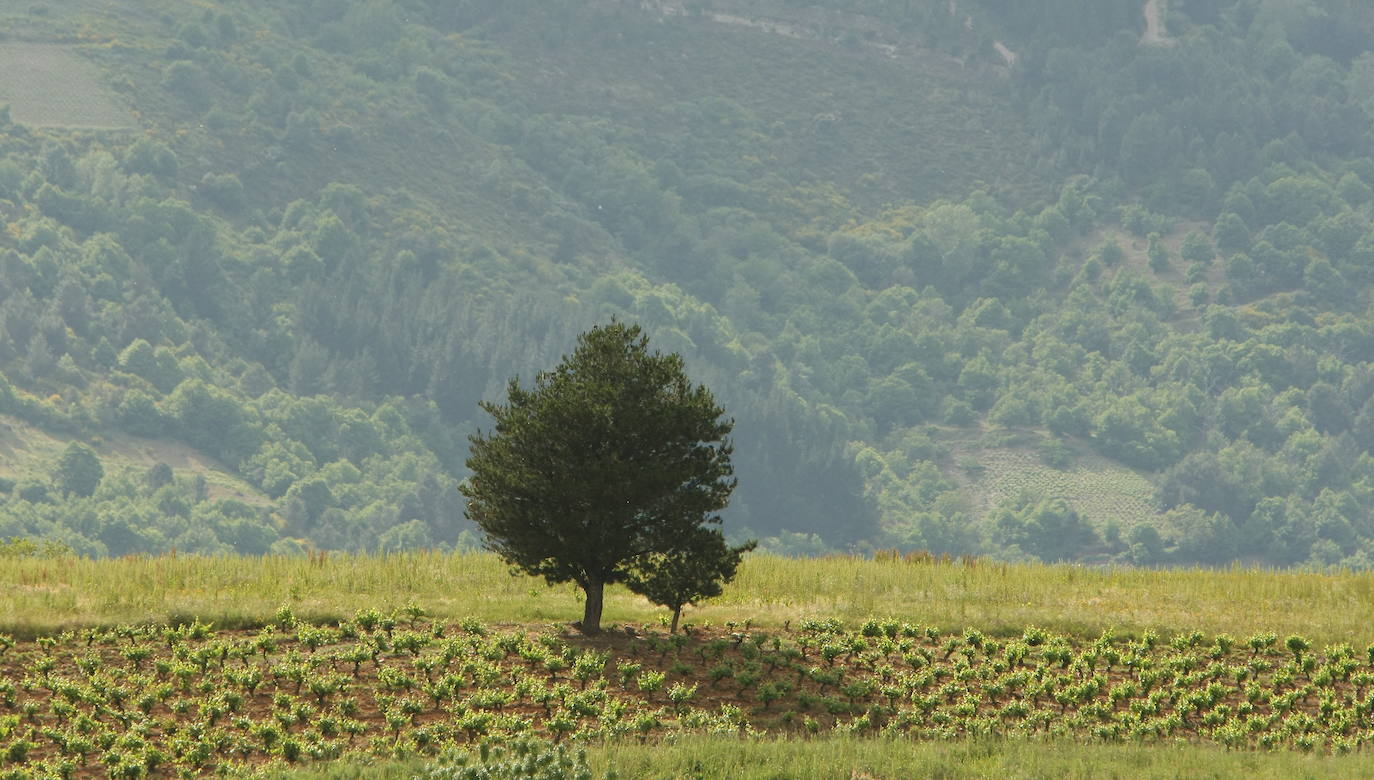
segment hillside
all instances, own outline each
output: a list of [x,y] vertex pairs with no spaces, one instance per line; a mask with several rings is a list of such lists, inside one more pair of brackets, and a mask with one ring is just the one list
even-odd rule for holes
[[[1374,377],[1370,303],[1374,17],[1351,2],[1171,2],[1049,3],[829,0],[764,4],[381,0],[361,4],[73,0],[1,10],[0,77],[0,220],[0,413],[18,434],[1,466],[0,537],[49,538],[84,553],[441,549],[475,543],[456,498],[469,431],[487,424],[476,403],[554,363],[581,330],[615,315],[643,323],[657,348],[679,351],[735,418],[739,488],[726,528],[784,553],[881,548],[1092,562],[1369,566],[1374,559]],[[91,496],[64,491],[53,471],[76,442],[91,447],[106,474]]]

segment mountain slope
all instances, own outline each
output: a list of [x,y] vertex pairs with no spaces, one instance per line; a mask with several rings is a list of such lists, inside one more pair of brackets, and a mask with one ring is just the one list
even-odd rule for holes
[[[726,527],[787,551],[884,546],[1098,561],[1329,563],[1370,561],[1372,337],[1367,318],[1374,166],[1370,160],[1367,11],[1333,0],[1289,17],[1239,2],[1192,3],[1165,19],[1175,46],[1142,45],[1143,3],[1045,3],[1031,17],[1021,3],[843,0],[768,5],[488,2],[118,4],[87,0],[4,12],[5,30],[24,45],[59,44],[100,68],[102,82],[70,80],[88,93],[101,88],[136,118],[134,131],[36,128],[15,109],[0,128],[0,388],[0,409],[58,441],[144,437],[193,448],[207,459],[185,470],[235,475],[249,500],[228,505],[184,479],[151,490],[134,479],[107,479],[93,497],[8,498],[0,512],[0,535],[54,535],[83,552],[408,548],[472,543],[454,491],[480,401],[554,363],[580,330],[614,315],[643,322],[657,347],[684,352],[693,377],[715,388],[735,419],[741,488]],[[1003,488],[1028,474],[1022,434],[1056,460],[1075,453],[1108,486]],[[13,473],[41,478],[43,458],[24,458]],[[1102,498],[1127,478],[1128,511]],[[110,474],[137,470],[106,449]],[[1353,32],[1337,40],[1312,34],[1335,24]]]

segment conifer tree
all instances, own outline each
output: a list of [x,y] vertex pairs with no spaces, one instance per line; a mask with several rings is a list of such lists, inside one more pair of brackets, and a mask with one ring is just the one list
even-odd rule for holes
[[[507,404],[483,403],[481,407],[495,419],[494,430],[470,436],[469,478],[461,487],[468,515],[485,533],[487,545],[512,566],[553,583],[574,582],[587,594],[581,631],[599,632],[605,585],[628,580],[636,563],[651,555],[709,548],[701,534],[713,535],[723,548],[718,515],[735,487],[728,436],[733,426],[708,389],[689,383],[680,355],[651,352],[640,327],[613,321],[579,336],[575,351],[551,371],[539,374],[529,390],[510,380]],[[718,561],[703,564],[723,572]]]

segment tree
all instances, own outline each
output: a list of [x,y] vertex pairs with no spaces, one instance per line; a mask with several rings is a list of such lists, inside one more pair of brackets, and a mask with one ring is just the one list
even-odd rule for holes
[[1240,216],[1232,212],[1225,212],[1219,217],[1213,230],[1213,238],[1217,249],[1229,254],[1249,250],[1251,237],[1249,228]]
[[1190,232],[1185,236],[1180,249],[1180,254],[1183,259],[1191,262],[1204,263],[1209,263],[1214,259],[1215,253],[1211,243],[1203,233],[1195,230]]
[[577,348],[552,371],[539,374],[530,390],[521,387],[517,378],[510,380],[506,405],[484,402],[480,406],[496,420],[493,432],[470,436],[469,478],[461,487],[468,517],[484,530],[487,546],[516,568],[554,583],[574,582],[586,593],[582,632],[599,632],[605,585],[626,580],[643,556],[672,553],[700,545],[696,535],[713,529],[736,484],[730,459],[732,420],[725,420],[709,389],[689,383],[680,355],[651,352],[640,328],[613,321],[578,336]]
[[1053,498],[1022,507],[1017,511],[1005,506],[996,516],[996,527],[1006,543],[1018,545],[1022,551],[1045,561],[1069,560],[1081,555],[1100,541],[1094,528],[1063,499]]
[[78,442],[72,442],[64,451],[53,474],[55,484],[64,494],[88,497],[94,493],[104,475],[102,464],[98,456],[91,448]]
[[632,568],[626,583],[631,590],[672,611],[670,633],[676,632],[683,606],[720,595],[723,584],[732,580],[744,553],[754,549],[757,542],[751,541],[736,547],[728,546],[718,530],[702,528],[693,533],[679,546],[671,551],[651,553],[640,558]]
[[1156,273],[1162,273],[1168,270],[1169,264],[1169,258],[1168,251],[1161,242],[1159,233],[1150,233],[1148,239],[1147,256],[1150,268]]

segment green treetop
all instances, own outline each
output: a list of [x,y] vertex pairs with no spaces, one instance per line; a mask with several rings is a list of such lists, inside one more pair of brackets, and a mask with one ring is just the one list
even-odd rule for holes
[[63,451],[53,475],[54,483],[64,494],[82,497],[88,497],[93,494],[104,476],[103,466],[97,454],[89,447],[78,442],[73,442]]
[[723,584],[732,580],[744,553],[757,546],[753,541],[734,547],[727,545],[718,530],[703,528],[685,538],[674,549],[642,556],[635,564],[627,581],[628,587],[654,603],[667,607],[672,613],[670,633],[676,633],[683,606],[720,595]]

